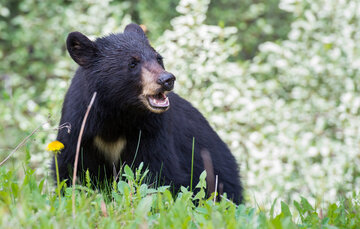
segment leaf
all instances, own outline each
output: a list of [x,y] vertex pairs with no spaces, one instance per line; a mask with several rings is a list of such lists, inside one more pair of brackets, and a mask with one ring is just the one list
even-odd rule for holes
[[65,184],[66,186],[66,183],[67,179],[61,181],[59,186],[59,190],[62,190],[62,188]]
[[142,184],[139,189],[140,195],[142,197],[146,196],[148,193],[148,186],[146,184]]
[[146,217],[150,210],[153,203],[153,197],[152,195],[148,195],[142,199],[141,200],[137,207],[135,211],[135,214],[139,217]]
[[31,155],[28,147],[26,147],[25,150],[25,156],[26,154],[25,161],[26,165],[30,165]]
[[11,191],[15,198],[17,198],[19,193],[19,187],[17,183],[11,183]]
[[38,186],[38,189],[41,194],[43,187],[45,180],[45,178],[43,178],[40,182]]
[[205,193],[204,189],[201,189],[195,196],[193,199],[196,200],[200,200],[204,198],[205,197]]
[[118,182],[118,189],[120,193],[124,195],[125,193],[125,189],[130,189],[129,185],[124,180],[123,182],[122,180]]
[[158,190],[151,188],[149,189],[147,189],[146,192],[147,195],[156,193],[160,192]]
[[136,182],[137,182],[142,178],[141,173],[143,166],[143,162],[141,162],[139,166],[136,170]]
[[87,168],[85,176],[86,183],[86,187],[90,188],[91,186],[91,181],[89,171]]
[[306,211],[313,212],[314,210],[314,209],[311,205],[306,198],[302,197],[301,198],[301,202],[302,206]]
[[188,189],[183,186],[181,186],[180,189],[182,193],[186,193],[189,192]]
[[140,172],[142,171],[143,166],[143,162],[141,162],[137,170]]
[[271,206],[270,213],[270,219],[273,219],[274,217],[274,208],[277,201],[277,199],[276,197]]
[[147,175],[149,171],[150,170],[145,170],[145,171],[142,175],[140,179],[139,184],[143,184],[142,183],[144,179]]
[[200,180],[205,180],[207,175],[206,170],[204,170],[200,175]]
[[286,217],[290,217],[291,219],[292,215],[291,212],[288,206],[285,202],[281,201],[281,211],[284,215]]
[[162,193],[169,189],[171,187],[168,185],[166,186],[161,186],[157,188],[158,192],[161,192]]
[[203,214],[208,214],[208,210],[206,208],[202,207],[198,207],[194,210],[197,212]]
[[303,210],[300,204],[301,203],[299,203],[296,201],[294,201],[294,205],[297,210],[299,213],[301,220],[304,221],[304,215],[303,215],[305,211]]
[[126,164],[124,168],[124,172],[123,176],[127,177],[128,179],[134,181],[134,174],[130,167],[127,165]]
[[205,189],[206,187],[206,174],[207,176],[205,169],[200,175],[198,184],[197,184],[195,188]]

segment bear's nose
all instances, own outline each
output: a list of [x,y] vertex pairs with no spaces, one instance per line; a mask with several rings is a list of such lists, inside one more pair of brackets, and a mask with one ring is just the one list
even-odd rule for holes
[[162,85],[165,90],[170,91],[172,90],[174,86],[174,82],[176,79],[174,75],[170,73],[166,72],[161,74],[160,75],[157,81],[158,84]]

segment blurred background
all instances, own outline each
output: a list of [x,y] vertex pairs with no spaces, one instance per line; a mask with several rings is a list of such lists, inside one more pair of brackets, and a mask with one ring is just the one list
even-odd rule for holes
[[248,203],[255,203],[261,207],[270,205],[277,198],[287,201],[298,200],[302,196],[321,205],[359,191],[360,185],[360,5],[359,0],[213,0],[137,0],[133,1],[99,0],[72,1],[66,0],[0,0],[0,161],[8,155],[22,140],[41,124],[47,122],[6,164],[9,168],[21,166],[28,152],[31,165],[41,177],[48,175],[51,155],[45,151],[47,143],[55,139],[63,98],[77,66],[66,52],[65,39],[70,31],[80,31],[92,38],[116,32],[122,32],[126,24],[135,22],[146,26],[151,43],[164,57],[166,68],[177,76],[175,91],[193,103],[204,115],[227,143],[238,160]]

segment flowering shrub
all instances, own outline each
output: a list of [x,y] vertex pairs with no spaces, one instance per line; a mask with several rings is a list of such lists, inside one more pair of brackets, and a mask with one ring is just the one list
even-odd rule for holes
[[[354,1],[297,1],[283,0],[279,6],[295,14],[296,19],[289,34],[289,39],[278,43],[265,43],[260,48],[260,54],[254,60],[249,69],[248,77],[254,77],[259,83],[264,92],[263,96],[268,97],[270,101],[261,108],[265,122],[261,123],[252,120],[259,125],[256,150],[263,155],[260,160],[250,160],[249,163],[253,163],[250,174],[260,174],[256,181],[260,186],[269,188],[268,192],[275,188],[283,192],[293,199],[299,195],[311,195],[325,201],[334,200],[341,194],[348,194],[354,191],[359,191],[360,183],[360,171],[357,165],[360,163],[360,153],[359,149],[360,141],[360,98],[359,89],[356,85],[360,80],[359,68],[360,58],[360,50],[356,43],[360,34],[360,5]],[[264,169],[255,164],[271,159],[270,168],[278,167],[278,171],[271,174],[266,173]],[[281,190],[276,186],[282,186]]]
[[294,14],[295,19],[287,40],[276,43],[267,42],[261,45],[259,54],[247,65],[230,62],[229,58],[239,50],[233,40],[234,28],[223,28],[203,24],[209,0],[182,0],[177,8],[180,16],[172,20],[173,30],[165,32],[159,41],[162,52],[166,58],[167,68],[177,76],[176,91],[188,99],[205,114],[218,132],[229,145],[241,164],[242,176],[249,198],[254,199],[260,204],[270,204],[274,198],[297,199],[301,195],[322,201],[335,201],[338,195],[359,191],[360,183],[358,165],[360,161],[359,145],[360,141],[360,94],[356,82],[360,82],[359,68],[360,53],[355,41],[360,37],[360,6],[354,1],[301,1],[285,0],[281,1],[280,7]]

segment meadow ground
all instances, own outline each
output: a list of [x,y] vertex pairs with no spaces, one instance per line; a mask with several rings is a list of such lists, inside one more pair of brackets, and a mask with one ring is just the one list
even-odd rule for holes
[[[357,195],[350,199],[344,199],[329,205],[324,209],[313,206],[303,197],[301,201],[288,204],[281,202],[281,208],[278,212],[272,208],[268,210],[262,210],[255,206],[242,205],[236,206],[224,197],[220,202],[214,202],[212,197],[205,199],[204,187],[206,186],[205,173],[203,173],[199,183],[196,187],[200,191],[195,195],[187,188],[183,187],[175,198],[171,193],[168,186],[153,188],[143,183],[145,177],[147,173],[145,169],[138,168],[135,173],[125,165],[121,181],[112,183],[104,191],[95,191],[91,187],[91,180],[87,176],[85,184],[76,186],[75,193],[75,216],[73,215],[72,202],[72,188],[62,186],[63,194],[59,196],[55,186],[51,185],[52,181],[51,176],[40,180],[36,177],[34,172],[25,162],[22,168],[11,168],[4,166],[0,168],[0,228],[360,228],[360,202]],[[278,200],[274,200],[274,205]]]

